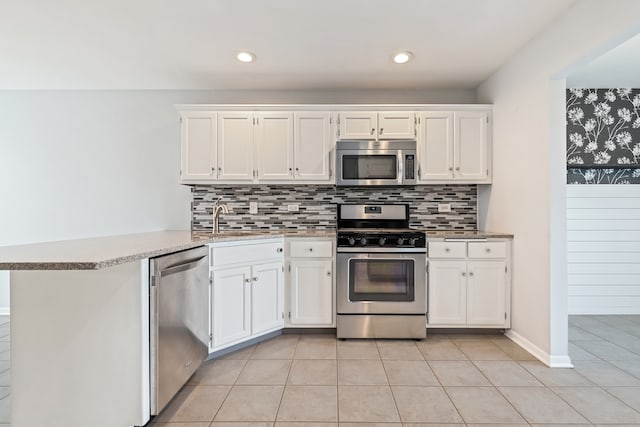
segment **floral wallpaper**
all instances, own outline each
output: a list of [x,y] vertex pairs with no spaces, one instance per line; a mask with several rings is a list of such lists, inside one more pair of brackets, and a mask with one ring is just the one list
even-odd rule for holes
[[567,90],[566,110],[567,114],[567,184],[640,184],[640,89],[619,88],[603,89],[588,89],[575,88]]

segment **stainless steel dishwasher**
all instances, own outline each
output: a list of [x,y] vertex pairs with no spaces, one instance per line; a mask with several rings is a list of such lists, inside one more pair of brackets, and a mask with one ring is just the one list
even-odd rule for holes
[[150,379],[151,415],[157,415],[161,411],[201,364],[208,354],[209,331],[208,323],[208,277],[209,265],[208,248],[204,246],[150,259]]

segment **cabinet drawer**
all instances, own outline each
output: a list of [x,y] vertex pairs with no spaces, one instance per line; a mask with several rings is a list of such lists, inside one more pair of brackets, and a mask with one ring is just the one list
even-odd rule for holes
[[429,242],[428,245],[428,254],[427,254],[429,258],[462,258],[466,257],[466,242]]
[[332,245],[332,241],[325,241],[291,240],[289,248],[289,256],[295,258],[331,258],[333,254]]
[[506,258],[506,242],[469,242],[468,249],[468,254],[469,258]]
[[212,258],[211,263],[213,267],[224,265],[243,263],[241,264],[250,264],[256,261],[281,257],[283,256],[283,241],[277,242],[246,244],[234,246],[213,247],[211,252]]

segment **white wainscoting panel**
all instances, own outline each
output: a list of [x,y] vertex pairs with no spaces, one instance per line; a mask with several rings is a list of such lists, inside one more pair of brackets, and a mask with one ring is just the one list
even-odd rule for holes
[[567,185],[568,248],[568,276],[569,314],[640,314],[640,185]]

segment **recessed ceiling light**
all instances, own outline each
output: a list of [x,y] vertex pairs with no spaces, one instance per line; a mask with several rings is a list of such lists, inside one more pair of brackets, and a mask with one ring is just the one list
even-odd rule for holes
[[403,51],[405,52],[400,52],[395,54],[393,57],[393,61],[398,64],[403,64],[411,60],[413,56],[412,52],[407,51]]
[[245,63],[249,63],[255,61],[256,57],[253,53],[246,51],[241,51],[239,52],[238,52],[236,58],[240,61]]

